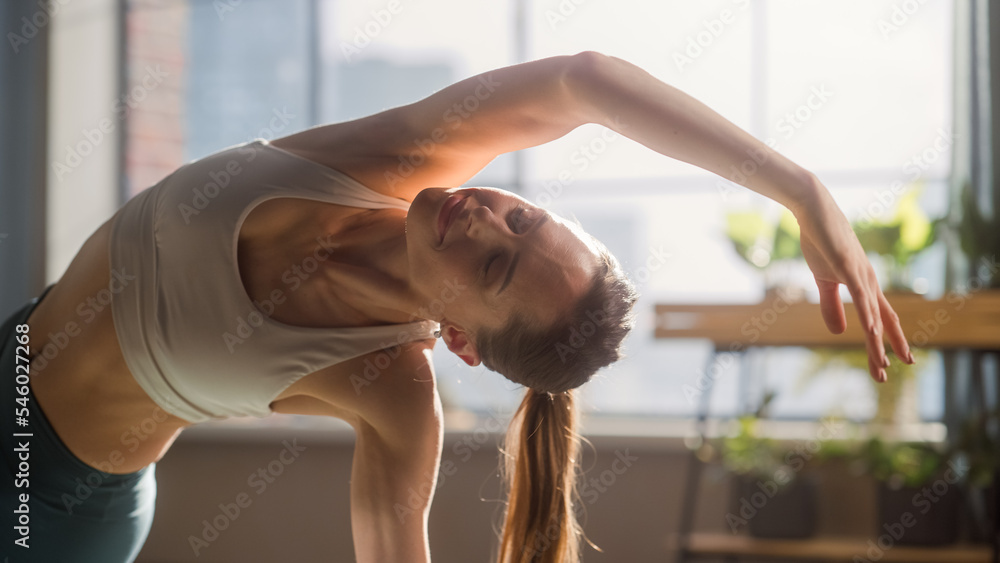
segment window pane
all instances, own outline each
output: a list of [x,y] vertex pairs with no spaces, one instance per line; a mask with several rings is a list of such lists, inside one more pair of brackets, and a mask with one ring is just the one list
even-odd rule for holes
[[[919,3],[916,13],[895,15],[890,4],[850,0],[832,3],[815,0],[776,0],[767,3],[766,92],[767,136],[776,139],[782,153],[811,170],[858,170],[888,168],[898,170],[912,157],[934,142],[940,131],[951,131],[951,36],[952,2]],[[950,150],[932,162],[927,173],[939,177],[947,173]]]
[[187,62],[187,113],[186,158],[196,159],[229,146],[259,137],[273,139],[312,125],[309,113],[311,79],[309,66],[310,54],[307,0],[294,0],[279,2],[253,1],[242,2],[230,11],[221,11],[217,2],[192,2],[190,6],[190,31]]
[[[338,122],[370,115],[389,108],[414,102],[464,78],[513,63],[514,46],[510,23],[510,5],[506,2],[483,3],[470,10],[467,4],[456,0],[437,0],[432,9],[422,5],[380,0],[361,1],[323,1],[320,6],[320,15],[323,26],[320,40],[323,92],[321,100],[321,122]],[[501,186],[513,186],[514,165],[509,154],[495,160],[474,179],[473,183]]]
[[[678,4],[661,2],[631,1],[580,4],[557,0],[530,2],[530,59],[569,54],[587,50],[596,50],[634,63],[658,78],[697,98],[742,127],[749,129],[752,113],[750,104],[751,68],[750,51],[752,10],[732,0]],[[593,129],[584,127],[561,139],[530,151],[530,175],[534,178],[555,179],[562,172],[570,172],[575,179],[658,177],[709,174],[699,168],[661,156],[626,138],[610,143],[604,151],[588,150],[595,134]]]

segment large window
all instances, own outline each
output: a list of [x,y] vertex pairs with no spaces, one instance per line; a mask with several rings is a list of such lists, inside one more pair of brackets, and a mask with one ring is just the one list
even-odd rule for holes
[[[896,182],[924,182],[919,205],[931,217],[944,213],[951,138],[951,3],[924,3],[906,12],[885,4],[788,0],[675,3],[639,1],[587,2],[512,0],[477,4],[474,10],[459,0],[411,3],[394,0],[201,1],[129,2],[129,84],[142,80],[144,67],[157,62],[170,70],[163,83],[132,111],[127,148],[129,186],[135,194],[181,163],[256,137],[276,137],[319,123],[347,120],[417,100],[465,76],[529,59],[593,49],[626,59],[695,97],[805,167],[817,173],[852,219],[865,212]],[[472,183],[516,190],[529,199],[579,221],[612,249],[640,287],[639,325],[626,344],[627,358],[599,375],[582,393],[591,413],[689,417],[695,409],[682,390],[704,371],[711,348],[701,341],[667,342],[652,339],[654,302],[755,302],[763,296],[763,278],[736,255],[725,236],[725,213],[749,208],[776,215],[777,205],[699,169],[665,157],[597,126],[585,126],[551,144],[494,160]],[[757,379],[780,391],[774,415],[810,419],[837,409],[862,420],[875,412],[875,397],[863,371],[827,372],[804,382],[802,375],[813,356],[807,350],[772,350],[754,358]],[[440,345],[434,355],[445,402],[474,410],[508,409],[521,397],[516,386],[489,371],[468,368]],[[940,361],[932,355],[921,369],[914,392],[922,418],[936,419],[942,402]],[[743,389],[732,369],[717,380],[713,410],[730,415],[742,408]],[[941,292],[943,253],[931,249],[911,269],[932,294]]]

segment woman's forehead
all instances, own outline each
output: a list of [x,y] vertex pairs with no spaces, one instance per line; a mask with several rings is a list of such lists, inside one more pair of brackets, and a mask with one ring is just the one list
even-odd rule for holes
[[587,242],[589,237],[574,224],[554,215],[536,233],[538,240],[525,250],[520,260],[523,270],[517,278],[518,291],[511,293],[515,300],[533,308],[547,309],[543,315],[553,320],[586,291],[597,265],[598,257]]
[[598,245],[592,236],[586,232],[580,224],[574,220],[567,219],[552,211],[543,209],[543,211],[549,215],[551,221],[553,221],[568,232],[570,236],[565,237],[561,240],[572,246],[583,255],[590,255],[588,258],[592,257],[595,263],[598,259],[600,252]]

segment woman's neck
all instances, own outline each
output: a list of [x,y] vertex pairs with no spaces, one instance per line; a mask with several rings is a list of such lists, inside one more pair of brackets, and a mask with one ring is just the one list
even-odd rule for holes
[[354,215],[348,223],[326,231],[337,233],[328,238],[327,244],[333,247],[333,265],[329,271],[328,279],[337,286],[337,294],[345,303],[370,318],[388,322],[409,322],[419,319],[415,314],[419,300],[408,277],[410,271],[405,232],[406,213],[402,210],[382,209]]

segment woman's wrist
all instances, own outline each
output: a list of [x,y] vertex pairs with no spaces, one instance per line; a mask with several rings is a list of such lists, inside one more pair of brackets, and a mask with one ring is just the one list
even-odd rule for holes
[[794,189],[789,192],[788,200],[785,205],[797,219],[801,219],[819,208],[831,198],[829,191],[822,183],[815,174],[804,169],[800,173],[801,178]]

